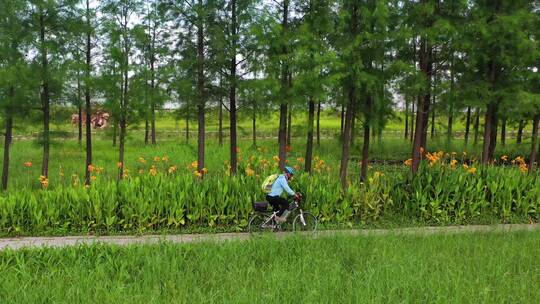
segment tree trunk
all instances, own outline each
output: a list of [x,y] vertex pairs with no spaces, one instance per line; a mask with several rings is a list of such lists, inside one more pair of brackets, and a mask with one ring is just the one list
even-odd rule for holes
[[285,166],[286,154],[286,140],[287,112],[287,104],[283,103],[281,103],[280,108],[280,121],[278,134],[279,152],[279,167],[281,171],[283,171]]
[[372,110],[372,103],[373,101],[370,93],[367,98],[364,121],[364,136],[363,140],[362,159],[361,167],[360,182],[364,183],[367,179],[367,173],[369,158],[369,153],[370,133],[370,129]]
[[448,118],[447,135],[447,142],[450,144],[452,142],[453,136],[453,118],[454,120],[453,113],[453,105],[451,105],[452,108],[450,114]]
[[149,136],[150,130],[149,121],[147,116],[146,114],[145,123],[145,138],[144,140],[146,146],[149,142]]
[[128,68],[129,60],[126,55],[126,64],[124,68],[123,76],[123,80],[122,91],[123,89],[122,98],[122,102],[120,123],[119,146],[119,159],[117,167],[118,167],[118,173],[117,180],[119,181],[123,179],[125,174],[124,170],[125,166],[124,160],[125,158],[125,142],[127,122],[128,93]]
[[465,148],[467,148],[469,140],[470,132],[471,113],[471,106],[467,107],[466,123],[465,126],[465,139],[464,137],[465,144]]
[[524,120],[520,120],[519,123],[517,137],[517,144],[521,144],[522,142],[523,136],[523,132],[525,125]]
[[539,130],[540,114],[536,114],[534,118],[533,123],[533,129],[532,138],[531,151],[529,163],[529,172],[530,174],[534,170],[538,151],[538,136]]
[[344,121],[344,126],[342,146],[342,153],[340,167],[340,179],[343,190],[347,187],[347,174],[349,155],[350,143],[350,139],[352,120],[353,110],[354,112],[355,91],[352,86],[349,90],[349,100],[346,109]]
[[156,108],[155,93],[156,89],[155,80],[155,56],[154,52],[155,48],[155,38],[156,40],[155,25],[154,27],[152,37],[152,46],[150,62],[151,78],[151,90],[150,94],[151,102],[151,141],[152,145],[156,145],[157,141],[156,136]]
[[431,59],[432,52],[431,47],[424,37],[422,36],[420,50],[420,68],[428,80],[427,88],[423,97],[419,99],[417,110],[416,125],[413,142],[412,164],[411,169],[413,174],[416,174],[420,164],[421,156],[421,148],[426,149],[427,125],[427,121],[429,118],[430,103],[431,99],[430,93],[432,72],[432,57]]
[[[493,119],[493,124],[491,130],[491,135],[489,151],[489,155],[490,161],[494,159],[494,153],[496,148],[496,144],[498,136],[498,121],[497,114],[495,114],[495,116]],[[497,106],[497,112],[498,110],[498,104]]]
[[189,117],[190,109],[188,104],[187,107],[185,122],[186,126],[185,137],[186,143],[189,143],[190,134],[189,131]]
[[[289,78],[288,80],[289,72],[288,63],[285,61],[282,66],[281,84],[282,100],[280,106],[280,118],[278,139],[279,143],[279,167],[282,172],[285,166],[286,155],[287,133],[287,116],[288,108],[286,100],[287,100],[289,86]],[[283,0],[283,17],[282,21],[283,35],[285,37],[288,31],[288,22],[289,0]],[[282,55],[286,57],[288,53],[287,43],[285,42],[282,47]]]
[[113,119],[113,134],[112,138],[113,142],[112,141],[112,146],[115,147],[117,142],[117,135],[119,122],[115,119]]
[[420,162],[422,155],[421,156],[422,140],[422,128],[424,115],[422,115],[422,110],[424,107],[423,103],[424,103],[423,97],[418,99],[415,127],[413,143],[413,153],[411,169],[414,175],[417,172]]
[[356,135],[356,110],[354,107],[354,110],[352,114],[351,126],[350,143],[350,148],[351,146],[354,150]]
[[237,31],[238,29],[236,15],[236,0],[231,0],[231,25],[232,45],[233,53],[231,57],[230,66],[230,93],[229,97],[230,101],[230,143],[231,165],[231,173],[236,175],[237,169],[237,135],[236,90],[237,64],[236,60],[237,46]]
[[452,53],[451,67],[450,72],[450,93],[452,94],[450,100],[450,104],[448,121],[447,134],[447,140],[449,147],[451,143],[453,135],[453,130],[454,108],[454,100],[453,96],[454,90],[454,58]]
[[90,84],[91,60],[91,36],[90,11],[89,0],[86,0],[86,21],[87,25],[86,38],[86,66],[85,99],[86,125],[86,152],[85,175],[85,185],[90,185],[91,179],[90,172],[88,169],[91,164],[93,160],[92,149],[91,121],[91,107]]
[[[492,161],[496,145],[497,138],[498,110],[499,100],[491,100],[488,105],[485,117],[484,138],[484,142],[482,160],[482,164],[488,164]],[[489,64],[488,70],[490,83],[492,88],[496,87],[495,86],[499,70],[495,62],[492,59]]]
[[[493,154],[492,153],[494,149],[495,143],[497,136],[496,128],[497,128],[496,116],[497,108],[496,102],[492,102],[488,104],[487,110],[485,115],[484,138],[482,160],[482,164],[489,164],[493,158]],[[492,135],[495,134],[495,136]]]
[[44,13],[40,11],[39,19],[40,29],[41,67],[41,76],[42,84],[41,99],[43,115],[43,154],[41,175],[42,175],[48,178],[49,172],[50,136],[49,130],[50,120],[50,99],[49,84],[48,65],[47,48],[45,38],[45,34]]
[[256,122],[256,118],[257,110],[256,103],[254,100],[253,104],[252,119],[252,136],[253,148],[255,148],[257,147]]
[[123,33],[123,44],[124,59],[123,74],[123,80],[121,102],[120,132],[119,139],[119,158],[117,166],[118,168],[118,173],[117,180],[120,181],[124,178],[125,172],[125,143],[127,128],[127,111],[129,103],[128,89],[129,81],[129,50],[127,33],[128,31],[128,18],[127,14],[124,14],[122,27]]
[[308,109],[308,123],[307,142],[306,146],[305,167],[305,171],[310,174],[311,174],[312,159],[313,153],[313,136],[314,124],[315,108],[315,104],[312,97],[309,98]]
[[[435,135],[435,109],[436,108],[432,107],[431,112],[431,139],[434,139]],[[435,101],[435,97],[434,96],[433,101]],[[433,104],[434,106],[434,103]]]
[[[2,190],[7,192],[8,186],[9,173],[10,157],[10,150],[12,142],[13,118],[10,109],[6,109],[5,114],[5,119],[4,150],[3,159],[2,182]],[[10,86],[10,97],[14,97],[14,88]]]
[[342,103],[341,108],[341,112],[340,117],[341,115],[340,130],[340,138],[343,139],[344,126],[344,122],[345,108],[343,107],[345,107]]
[[407,95],[405,98],[405,125],[404,138],[407,139],[408,139],[409,129],[409,103]]
[[[415,124],[416,118],[415,114],[417,109],[415,109],[415,105],[414,98],[411,103],[412,105],[411,115],[410,132],[410,139],[411,143],[413,143],[415,131]],[[420,101],[421,96],[417,96],[417,102],[415,103],[419,103]]]
[[474,140],[473,145],[476,147],[478,143],[479,134],[480,120],[480,108],[477,108],[476,111],[475,115],[474,130]]
[[222,101],[220,96],[218,112],[218,143],[221,148],[223,145],[223,106]]
[[[426,127],[426,131],[429,124],[428,122],[429,120],[429,114],[431,114],[431,138],[433,141],[435,134],[435,114],[436,96],[437,74],[438,73],[434,72],[432,67],[432,75],[429,80],[430,87],[429,85],[429,87],[431,91],[431,94],[432,102],[430,102],[430,111],[426,115],[425,123]],[[422,147],[426,148],[427,144],[427,134],[423,136],[423,143]],[[432,53],[432,49],[428,51],[431,55]],[[431,66],[434,66],[433,62]],[[435,69],[437,68],[435,65]]]
[[125,150],[125,146],[126,124],[126,120],[125,118],[121,118],[120,123],[119,145],[119,159],[117,167],[118,167],[118,173],[117,180],[119,181],[123,179],[124,175],[124,166]]
[[[202,13],[200,10],[198,14],[197,37],[197,51],[198,55],[197,60],[197,74],[198,120],[198,171],[201,172],[205,166],[205,100],[204,89],[205,85],[204,78],[204,23]],[[203,9],[203,0],[198,0],[198,4],[199,10]]]
[[506,144],[506,129],[507,119],[505,118],[502,119],[501,130],[501,142],[502,146],[505,146]]
[[79,69],[77,72],[77,97],[78,117],[78,143],[81,144],[82,142],[82,132],[83,134],[82,127],[82,108],[81,89],[81,84],[80,80]]
[[316,127],[317,147],[320,147],[320,119],[321,107],[321,103],[319,100],[317,108],[317,122]]
[[291,138],[292,120],[292,107],[289,107],[288,110],[287,128],[287,146],[290,147],[291,145]]
[[[354,107],[356,100],[356,89],[355,84],[356,74],[355,69],[351,69],[348,81],[350,85],[347,89],[348,100],[344,120],[342,143],[342,151],[340,167],[340,180],[342,188],[346,190],[347,184],[347,174],[350,149],[350,139],[353,115],[354,113]],[[350,17],[351,21],[350,22],[349,34],[353,37],[358,36],[358,26],[357,22],[358,16],[358,4],[354,1],[351,6]],[[350,59],[354,62],[354,57]]]
[[154,146],[155,145],[157,144],[156,127],[156,106],[154,102],[152,102],[151,115],[151,142]]

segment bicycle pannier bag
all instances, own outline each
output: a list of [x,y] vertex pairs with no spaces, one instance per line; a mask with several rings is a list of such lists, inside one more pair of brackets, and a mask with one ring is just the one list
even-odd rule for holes
[[262,211],[267,211],[268,205],[268,203],[266,202],[254,202],[253,205],[253,207],[255,211],[259,211],[264,212]]

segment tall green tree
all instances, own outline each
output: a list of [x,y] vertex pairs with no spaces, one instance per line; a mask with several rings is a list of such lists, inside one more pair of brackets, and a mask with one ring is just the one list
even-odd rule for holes
[[162,106],[165,99],[162,87],[165,81],[165,66],[167,63],[167,56],[170,50],[167,45],[170,41],[170,35],[166,25],[166,16],[163,10],[167,7],[162,5],[160,0],[153,0],[151,1],[145,1],[142,14],[141,35],[139,35],[140,51],[142,55],[145,66],[145,68],[140,69],[145,72],[147,81],[147,107],[146,124],[147,128],[145,133],[148,134],[148,124],[150,127],[150,136],[152,144],[156,144],[156,111]]
[[372,130],[377,130],[381,133],[389,113],[387,112],[392,101],[387,97],[392,95],[387,91],[388,84],[392,75],[392,69],[388,69],[393,63],[388,51],[392,46],[392,38],[390,34],[391,27],[390,20],[391,16],[389,7],[387,1],[371,0],[367,0],[364,4],[364,8],[361,15],[361,23],[363,24],[361,36],[368,37],[363,42],[361,48],[363,64],[363,70],[359,78],[359,83],[362,87],[363,97],[361,97],[362,102],[359,106],[360,111],[363,115],[363,136],[362,159],[360,178],[360,182],[366,182],[369,157],[370,134]]
[[[237,140],[237,92],[238,84],[241,78],[238,72],[239,68],[245,71],[245,62],[252,59],[253,52],[255,47],[251,41],[253,37],[251,34],[251,22],[255,14],[254,5],[255,2],[251,0],[230,0],[228,4],[230,11],[227,42],[228,58],[230,58],[230,66],[228,75],[229,89],[229,115],[230,121],[229,125],[230,135],[230,157],[231,171],[234,175],[237,170],[238,160],[237,151],[238,147]],[[238,60],[239,55],[242,59]]]
[[304,15],[300,18],[302,21],[295,32],[294,36],[297,41],[293,55],[294,61],[294,65],[296,68],[295,81],[293,85],[294,94],[298,96],[302,96],[308,109],[307,134],[305,158],[305,171],[311,173],[314,142],[314,137],[316,106],[325,98],[328,93],[329,88],[335,86],[336,79],[330,72],[335,64],[337,57],[329,42],[329,38],[332,28],[332,21],[331,2],[326,0],[305,0],[298,3],[299,9],[299,13]]
[[65,51],[66,39],[69,38],[71,29],[65,26],[71,24],[70,19],[73,18],[74,7],[77,0],[64,0],[58,1],[36,0],[30,0],[27,4],[32,28],[35,34],[34,45],[37,52],[37,60],[40,66],[41,84],[40,96],[41,104],[40,106],[43,113],[43,129],[41,141],[43,146],[43,153],[41,174],[47,178],[49,174],[50,144],[51,98],[60,96],[62,81],[59,73]]
[[14,126],[16,118],[22,117],[29,112],[34,91],[31,89],[34,82],[39,81],[32,77],[33,72],[25,56],[29,49],[31,38],[25,18],[25,5],[24,1],[8,1],[0,4],[0,53],[0,117],[4,124],[4,129],[3,133],[4,139],[1,188],[4,191],[8,190],[10,162],[10,157]]
[[287,124],[288,100],[290,97],[291,74],[290,67],[290,59],[289,55],[290,51],[290,0],[284,0],[280,3],[278,3],[278,11],[282,14],[280,31],[278,57],[281,72],[280,79],[280,92],[279,96],[281,100],[279,104],[279,128],[278,137],[279,151],[278,155],[279,159],[279,166],[281,170],[284,170],[287,155],[286,151],[287,141]]
[[[209,30],[215,21],[216,17],[217,4],[211,0],[195,0],[191,1],[184,1],[180,3],[170,2],[166,3],[170,19],[174,23],[179,34],[184,39],[191,38],[191,41],[181,41],[187,46],[195,45],[195,51],[196,57],[194,61],[188,57],[184,58],[196,67],[194,75],[195,84],[198,130],[198,142],[197,171],[202,172],[205,167],[205,146],[206,140],[205,129],[205,116],[210,84],[209,77],[209,55],[210,51],[208,39]],[[181,32],[187,29],[187,33],[193,33],[193,35],[185,35]]]
[[534,48],[533,42],[529,37],[527,29],[532,17],[530,9],[530,1],[525,0],[511,1],[493,0],[495,1],[477,0],[472,2],[470,19],[464,39],[467,43],[465,51],[473,64],[473,69],[469,70],[468,76],[469,84],[478,88],[477,93],[484,102],[485,108],[482,162],[488,165],[493,159],[493,155],[496,147],[498,123],[500,118],[500,109],[505,95],[519,91],[519,75],[527,69],[532,55],[530,50]]
[[343,92],[346,97],[346,102],[342,142],[342,151],[340,167],[340,180],[343,188],[347,188],[347,174],[350,151],[351,126],[359,94],[360,94],[357,82],[358,77],[362,67],[361,57],[358,49],[362,42],[360,34],[360,25],[359,23],[361,11],[360,3],[356,1],[344,1],[340,8],[339,31],[342,35],[336,41],[336,46],[342,66],[341,73],[343,74],[342,81]]
[[[248,66],[256,50],[256,44],[252,32],[252,26],[253,22],[257,17],[257,13],[255,7],[256,2],[252,0],[229,0],[216,3],[218,7],[217,18],[211,24],[209,34],[210,40],[209,45],[215,52],[211,62],[209,69],[214,70],[217,68],[216,78],[219,78],[220,88],[225,89],[229,101],[227,109],[229,113],[230,159],[231,173],[236,175],[238,164],[237,148],[238,150],[237,136],[238,87],[244,75],[250,72]],[[218,93],[220,114],[223,107],[222,99],[223,93]]]
[[423,78],[423,87],[417,102],[417,109],[414,135],[413,139],[412,160],[411,169],[413,173],[417,173],[421,158],[421,150],[426,148],[428,122],[431,103],[431,89],[433,73],[433,46],[435,43],[431,34],[436,20],[435,9],[435,3],[438,1],[428,0],[420,0],[419,2],[409,3],[407,17],[410,21],[414,30],[413,35],[413,39],[417,41],[417,60],[419,69]]
[[[85,184],[90,186],[91,178],[90,166],[93,160],[92,153],[92,145],[91,120],[91,98],[92,90],[91,92],[92,80],[92,47],[93,49],[92,39],[95,33],[95,10],[90,7],[90,0],[86,0],[84,4],[85,4],[84,14],[85,18],[85,24],[84,31],[86,40],[85,47],[85,76],[84,80],[85,94],[85,110],[86,120],[85,127],[86,141],[85,176]],[[79,121],[81,118],[79,115]]]
[[125,145],[127,126],[128,113],[130,109],[130,83],[131,59],[133,55],[134,49],[133,25],[132,20],[140,10],[141,6],[141,2],[137,0],[105,0],[102,4],[102,12],[104,15],[104,22],[105,28],[109,36],[109,46],[108,50],[111,54],[111,57],[118,66],[122,77],[119,108],[119,123],[120,127],[119,142],[118,174],[117,179],[122,180],[125,175]]
[[82,142],[83,132],[83,109],[84,107],[85,133],[85,185],[90,185],[91,181],[90,177],[91,173],[89,169],[92,162],[92,144],[91,121],[92,110],[91,107],[92,81],[93,83],[92,74],[93,67],[92,58],[92,50],[97,44],[91,41],[95,34],[96,25],[95,22],[96,17],[95,8],[91,6],[90,0],[80,0],[75,9],[74,15],[70,24],[71,34],[69,41],[73,64],[68,67],[76,80],[76,93],[74,94],[78,113],[78,139],[80,144]]

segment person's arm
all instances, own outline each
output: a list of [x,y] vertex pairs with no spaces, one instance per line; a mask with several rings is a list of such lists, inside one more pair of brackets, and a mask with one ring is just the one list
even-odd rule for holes
[[295,191],[292,190],[288,184],[288,183],[287,179],[283,176],[280,182],[280,183],[282,187],[286,192],[292,196],[296,195],[295,194]]

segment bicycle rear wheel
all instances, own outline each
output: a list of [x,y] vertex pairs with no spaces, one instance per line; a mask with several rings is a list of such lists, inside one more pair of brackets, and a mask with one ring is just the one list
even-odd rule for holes
[[316,231],[318,222],[316,217],[312,214],[308,212],[302,212],[295,217],[293,223],[293,230],[296,231],[312,231],[312,232]]
[[249,221],[248,227],[248,231],[251,233],[259,233],[267,231],[273,231],[275,224],[272,219],[271,223],[266,223],[267,219],[268,219],[269,215],[264,214],[260,213],[255,213],[251,218]]

